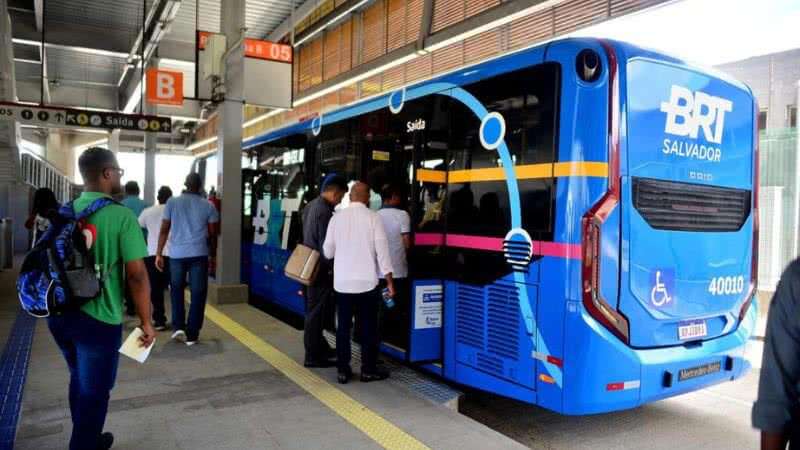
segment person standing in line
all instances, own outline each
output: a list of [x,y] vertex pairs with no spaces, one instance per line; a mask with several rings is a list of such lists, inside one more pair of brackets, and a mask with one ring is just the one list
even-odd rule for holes
[[130,181],[125,184],[125,197],[119,202],[132,210],[137,218],[141,215],[142,211],[148,206],[139,196],[140,192],[139,184],[135,181]]
[[[392,275],[397,293],[397,313],[404,317],[408,315],[407,301],[409,300],[409,287],[407,282],[408,272],[407,251],[412,246],[410,216],[402,207],[402,190],[396,184],[388,184],[381,191],[382,207],[378,212],[384,227],[393,269]],[[386,284],[385,280],[381,284],[382,288]],[[379,278],[383,278],[382,274],[378,274]]]
[[352,376],[351,364],[350,326],[353,320],[353,310],[356,309],[356,327],[361,333],[360,337],[362,361],[360,380],[366,382],[388,379],[389,373],[377,367],[378,343],[377,321],[381,294],[378,289],[378,273],[385,277],[390,297],[394,297],[395,291],[392,274],[393,269],[385,231],[379,215],[367,207],[370,200],[370,187],[362,182],[357,182],[350,189],[350,206],[340,211],[331,219],[323,246],[325,257],[334,261],[334,288],[337,298],[337,328],[336,337],[338,382],[345,385]]
[[32,247],[36,243],[38,239],[51,225],[51,221],[57,214],[60,205],[55,196],[54,192],[48,188],[40,188],[35,191],[33,199],[31,214],[25,224],[26,228],[32,230]]
[[304,341],[305,353],[304,366],[309,367],[329,367],[333,365],[330,359],[334,352],[322,334],[326,324],[332,321],[334,309],[332,261],[324,258],[322,249],[329,223],[333,215],[334,209],[342,200],[346,191],[346,180],[339,176],[332,176],[325,180],[322,187],[322,193],[315,199],[309,202],[302,210],[303,244],[319,252],[321,257],[317,276],[313,284],[306,288],[306,310],[304,328]]
[[[105,278],[101,294],[83,305],[79,310],[48,317],[48,326],[68,365],[70,374],[69,399],[73,428],[69,446],[70,450],[107,449],[113,445],[113,433],[103,432],[111,392],[116,378],[121,342],[123,314],[124,269],[140,321],[143,334],[139,345],[151,346],[156,334],[150,320],[150,290],[144,259],[147,255],[147,249],[135,216],[129,209],[119,205],[108,205],[89,217],[84,227],[84,234],[91,234],[90,248],[100,275]],[[113,153],[105,148],[90,148],[81,155],[78,161],[80,172],[85,182],[85,192],[72,204],[77,214],[99,199],[112,196],[121,190],[120,179],[124,171],[119,166]]]
[[145,260],[151,287],[151,299],[153,307],[153,316],[154,326],[157,331],[163,331],[167,329],[166,325],[167,319],[165,314],[164,293],[169,284],[169,255],[168,244],[164,250],[165,268],[164,272],[157,269],[155,263],[158,246],[158,241],[166,202],[173,196],[170,187],[162,186],[159,190],[157,196],[158,204],[154,205],[143,210],[138,220],[140,226],[147,231],[147,238],[148,256]]
[[[125,184],[124,191],[124,197],[120,201],[121,204],[132,210],[137,218],[141,215],[142,212],[147,206],[144,201],[139,198],[140,190],[138,183],[134,181],[130,181]],[[125,296],[125,312],[127,316],[135,316],[135,309],[130,291],[126,287],[124,298]]]
[[768,314],[761,372],[757,398],[752,410],[752,426],[761,430],[761,450],[784,450],[789,445],[790,450],[800,450],[800,259],[796,259],[786,268],[775,291]]
[[[203,323],[208,286],[209,263],[214,264],[216,257],[219,215],[215,208],[202,195],[202,177],[196,173],[190,173],[185,180],[186,189],[180,196],[171,198],[166,204],[161,225],[156,256],[156,268],[161,271],[166,270],[165,249],[168,241],[170,252],[169,267],[172,316],[173,339],[185,339],[186,346],[191,346],[197,343]],[[185,312],[184,293],[187,277],[191,294],[191,302],[187,321]]]

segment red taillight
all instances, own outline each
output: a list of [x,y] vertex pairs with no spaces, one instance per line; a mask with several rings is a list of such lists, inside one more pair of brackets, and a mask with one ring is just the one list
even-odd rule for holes
[[600,289],[601,261],[601,244],[602,238],[600,230],[603,223],[609,214],[616,206],[618,201],[613,195],[606,194],[601,201],[583,217],[583,241],[582,245],[583,259],[582,263],[583,303],[590,315],[596,319],[624,342],[629,343],[629,325],[627,319],[621,314],[604,299]]
[[752,243],[751,268],[751,280],[746,299],[740,310],[739,317],[740,322],[743,320],[757,292],[758,267],[759,239],[759,206],[760,172],[759,136],[758,125],[758,115],[759,109],[756,101],[754,107],[753,148],[754,152],[753,173],[752,181],[753,185],[752,191],[752,207],[751,212],[753,219],[752,224],[753,228]]

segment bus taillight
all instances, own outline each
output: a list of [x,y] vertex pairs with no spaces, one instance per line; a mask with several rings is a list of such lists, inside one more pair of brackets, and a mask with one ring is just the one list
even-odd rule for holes
[[590,315],[601,323],[625,343],[629,343],[629,325],[627,319],[621,314],[604,299],[600,288],[601,270],[601,254],[602,244],[601,227],[611,211],[616,207],[618,200],[613,195],[607,194],[604,198],[583,217],[582,224],[583,231],[582,248],[583,257],[582,266],[583,303]]
[[754,124],[753,141],[754,158],[753,162],[752,193],[752,206],[751,213],[753,218],[752,222],[753,226],[751,263],[751,280],[749,289],[745,301],[742,305],[739,315],[739,322],[743,320],[754,298],[757,294],[758,264],[758,248],[759,230],[760,226],[759,221],[759,201],[760,167],[758,119],[759,109],[757,103],[754,106],[754,116],[753,120]]

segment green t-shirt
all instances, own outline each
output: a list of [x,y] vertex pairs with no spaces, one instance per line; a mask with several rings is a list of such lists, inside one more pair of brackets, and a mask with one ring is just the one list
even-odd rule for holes
[[[124,283],[124,263],[144,258],[148,255],[142,231],[132,210],[122,205],[114,204],[105,207],[89,217],[88,224],[84,228],[84,234],[92,234],[91,250],[101,274],[106,279],[100,296],[88,302],[82,307],[82,311],[100,321],[114,325],[123,323]],[[94,201],[107,195],[96,192],[84,192],[74,203],[76,214],[88,207]]]

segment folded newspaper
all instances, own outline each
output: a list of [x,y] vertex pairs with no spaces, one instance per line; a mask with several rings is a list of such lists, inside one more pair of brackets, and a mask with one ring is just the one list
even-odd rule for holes
[[119,350],[120,353],[133,359],[143,364],[147,359],[153,346],[155,343],[155,338],[149,347],[141,347],[139,338],[145,334],[140,327],[136,327],[124,342]]

